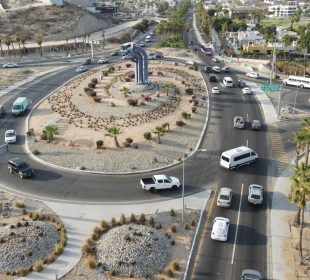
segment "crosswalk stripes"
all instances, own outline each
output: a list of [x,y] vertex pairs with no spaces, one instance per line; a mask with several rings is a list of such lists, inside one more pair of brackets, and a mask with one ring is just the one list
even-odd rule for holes
[[280,134],[278,128],[275,126],[268,126],[267,132],[269,137],[271,141],[273,158],[277,163],[277,168],[278,174],[282,174],[281,173],[286,167],[289,163],[289,160],[286,152],[284,149]]

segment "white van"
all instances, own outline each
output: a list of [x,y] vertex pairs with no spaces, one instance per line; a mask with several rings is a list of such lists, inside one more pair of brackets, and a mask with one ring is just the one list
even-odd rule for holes
[[250,164],[252,162],[257,161],[258,157],[258,154],[256,153],[251,149],[245,146],[241,146],[236,148],[223,152],[221,156],[220,163],[221,166],[228,169],[233,169],[246,164]]
[[231,77],[224,77],[223,82],[224,86],[227,87],[233,87],[233,81]]

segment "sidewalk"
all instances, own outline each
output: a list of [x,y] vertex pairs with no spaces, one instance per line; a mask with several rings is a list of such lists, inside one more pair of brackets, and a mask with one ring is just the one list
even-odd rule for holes
[[[18,278],[18,279],[39,280],[37,279],[52,280],[59,279],[68,272],[71,271],[81,258],[81,248],[84,242],[90,235],[93,228],[103,220],[110,221],[112,217],[118,218],[123,214],[128,217],[129,217],[131,213],[138,215],[142,213],[147,214],[151,214],[163,212],[169,212],[171,209],[178,210],[182,209],[182,198],[175,199],[158,202],[140,204],[116,205],[92,205],[84,204],[82,208],[80,204],[73,204],[58,202],[42,201],[57,213],[66,226],[68,238],[68,242],[63,254],[53,263],[48,265],[44,270],[39,273],[33,272],[25,277]],[[211,191],[206,189],[205,191],[185,197],[185,209],[196,209],[203,210],[210,195]]]

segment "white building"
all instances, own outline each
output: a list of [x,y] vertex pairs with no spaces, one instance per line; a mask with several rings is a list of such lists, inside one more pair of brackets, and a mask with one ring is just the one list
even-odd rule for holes
[[297,1],[289,1],[288,0],[287,5],[272,5],[268,7],[268,12],[273,13],[273,16],[276,17],[285,17],[293,15],[296,12],[297,8]]
[[238,34],[238,38],[237,36],[238,41],[238,45],[241,46],[249,43],[256,44],[261,44],[265,42],[265,41],[262,35],[257,31],[239,31]]

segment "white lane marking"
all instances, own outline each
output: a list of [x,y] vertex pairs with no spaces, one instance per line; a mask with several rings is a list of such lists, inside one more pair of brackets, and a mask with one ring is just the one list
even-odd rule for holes
[[246,141],[246,147],[248,147],[248,138]]
[[245,103],[246,101],[243,94],[242,93],[242,98]]
[[243,190],[244,184],[242,183],[240,198],[239,205],[237,221],[236,225],[236,229],[234,241],[234,245],[233,249],[232,256],[231,264],[235,263],[234,262],[235,251],[236,247],[236,243],[237,239],[238,231],[240,216],[241,203],[242,203]]
[[247,112],[247,122],[249,122],[249,117]]

